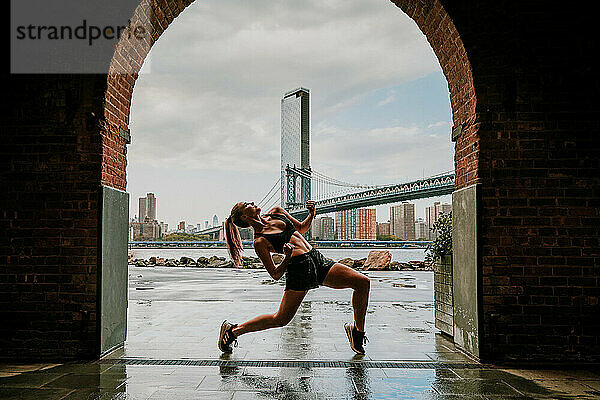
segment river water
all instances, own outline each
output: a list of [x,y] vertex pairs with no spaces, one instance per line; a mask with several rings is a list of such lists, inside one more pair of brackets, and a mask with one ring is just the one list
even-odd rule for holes
[[[132,253],[134,258],[148,259],[152,256],[166,258],[179,259],[184,256],[196,259],[200,257],[206,257],[217,256],[229,259],[227,249],[223,248],[211,249],[136,249],[128,250]],[[348,257],[354,259],[366,258],[373,249],[369,248],[355,248],[347,249],[318,249],[324,256],[337,261]],[[387,250],[391,252],[392,256],[392,261],[402,262],[415,261],[423,261],[425,257],[425,249],[376,249],[379,250]],[[246,256],[256,257],[255,249],[245,249],[243,255]]]

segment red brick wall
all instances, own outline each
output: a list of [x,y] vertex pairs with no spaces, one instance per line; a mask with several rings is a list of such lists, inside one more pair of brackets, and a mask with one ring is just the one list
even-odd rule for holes
[[457,25],[471,63],[477,100],[476,113],[479,141],[478,181],[481,185],[480,227],[483,281],[483,320],[482,355],[488,359],[523,362],[528,360],[595,361],[600,360],[600,347],[598,331],[600,267],[600,192],[598,78],[592,71],[593,58],[598,46],[591,19],[588,15],[552,2],[509,2],[484,3],[444,2]]
[[11,106],[3,115],[0,153],[0,272],[0,358],[13,360],[27,358],[90,358],[96,356],[96,302],[98,201],[101,155],[98,119],[91,115],[102,115],[101,103],[97,99],[104,95],[105,79],[100,76],[50,76],[4,75],[2,81],[6,96],[11,100]]
[[480,226],[480,244],[483,292],[482,358],[503,361],[546,360],[599,361],[600,345],[598,337],[600,242],[600,180],[598,121],[598,78],[592,72],[593,56],[597,51],[593,22],[586,14],[549,3],[525,2],[441,2],[453,21],[449,21],[438,1],[395,1],[422,29],[438,57],[448,81],[452,101],[454,124],[466,123],[455,148],[456,188],[476,183],[481,185]]

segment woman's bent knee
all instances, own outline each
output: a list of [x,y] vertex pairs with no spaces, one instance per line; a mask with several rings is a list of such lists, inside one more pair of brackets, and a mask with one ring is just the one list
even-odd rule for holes
[[292,318],[285,316],[281,316],[275,315],[273,319],[274,326],[277,327],[281,327],[285,326],[290,322]]
[[357,279],[355,288],[356,290],[365,291],[369,291],[370,289],[370,280],[367,276],[363,275],[361,275],[361,277]]

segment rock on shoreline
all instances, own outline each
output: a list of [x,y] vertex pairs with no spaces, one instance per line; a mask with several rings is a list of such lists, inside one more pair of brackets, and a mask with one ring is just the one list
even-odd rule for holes
[[[410,261],[406,263],[391,261],[392,256],[390,252],[386,250],[372,250],[366,258],[356,260],[351,258],[344,258],[337,261],[354,269],[368,271],[433,271],[432,267],[426,264],[422,261]],[[214,256],[210,257],[200,257],[195,260],[188,257],[181,257],[179,260],[175,259],[168,259],[153,256],[148,259],[136,259],[129,257],[128,263],[137,267],[154,267],[158,266],[165,267],[213,268],[235,268],[233,262],[223,257]],[[248,257],[244,256],[242,259],[242,265],[237,269],[259,269],[263,268],[262,263],[258,257]],[[274,264],[280,263],[284,256],[277,254],[272,255]]]

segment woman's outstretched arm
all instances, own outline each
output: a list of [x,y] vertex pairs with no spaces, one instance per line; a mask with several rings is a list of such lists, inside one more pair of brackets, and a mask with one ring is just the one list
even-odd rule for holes
[[305,220],[301,222],[299,221],[290,214],[284,208],[277,206],[272,209],[273,212],[286,215],[290,220],[294,224],[297,231],[302,234],[306,233],[309,230],[315,215],[315,201],[309,200],[306,204],[307,210],[308,208],[309,213]]

